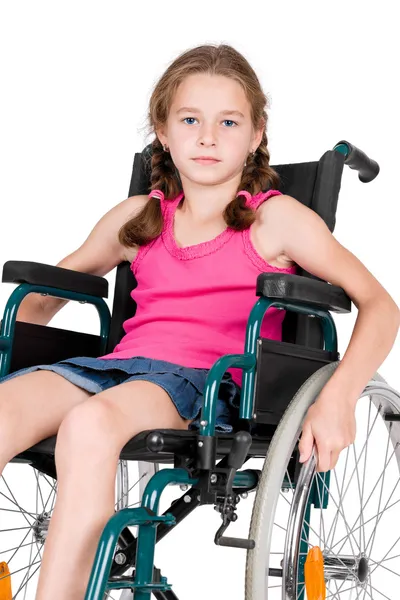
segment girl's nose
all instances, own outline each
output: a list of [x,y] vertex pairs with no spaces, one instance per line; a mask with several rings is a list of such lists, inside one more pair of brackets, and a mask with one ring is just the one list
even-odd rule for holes
[[200,144],[211,145],[215,145],[217,138],[216,139],[216,134],[214,126],[205,124],[200,128],[199,138],[198,140]]

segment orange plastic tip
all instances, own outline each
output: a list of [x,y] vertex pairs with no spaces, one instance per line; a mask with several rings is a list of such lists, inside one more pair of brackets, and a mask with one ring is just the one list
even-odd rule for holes
[[0,562],[0,600],[12,600],[11,578],[9,570],[7,563],[3,561],[4,562]]
[[326,589],[324,575],[324,562],[321,550],[317,545],[309,550],[304,567],[305,583],[306,591],[308,600],[326,600]]

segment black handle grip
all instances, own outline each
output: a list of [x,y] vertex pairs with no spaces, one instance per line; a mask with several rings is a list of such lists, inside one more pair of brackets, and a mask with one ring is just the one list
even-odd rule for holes
[[238,431],[234,436],[230,452],[229,453],[227,461],[227,466],[232,469],[236,470],[242,467],[243,463],[244,463],[252,443],[252,437],[249,432],[243,431]]
[[380,168],[377,162],[369,157],[361,150],[354,145],[344,140],[342,140],[336,144],[334,148],[343,153],[343,148],[339,149],[337,148],[342,145],[347,145],[347,150],[345,162],[351,169],[356,169],[359,173],[359,178],[361,182],[366,183],[370,182],[378,175]]

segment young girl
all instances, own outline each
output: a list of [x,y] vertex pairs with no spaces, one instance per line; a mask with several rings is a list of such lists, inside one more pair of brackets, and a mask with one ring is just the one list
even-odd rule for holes
[[[357,399],[393,345],[399,325],[399,309],[387,292],[353,254],[336,241],[321,218],[294,198],[278,192],[279,176],[269,165],[266,100],[257,77],[244,57],[228,45],[204,45],[185,52],[170,65],[155,87],[150,101],[149,120],[153,134],[150,195],[131,197],[114,207],[99,221],[83,245],[57,265],[103,276],[124,260],[128,260],[139,284],[131,293],[138,306],[136,315],[124,323],[125,334],[112,353],[97,358],[76,357],[53,364],[26,368],[4,377],[0,389],[0,470],[18,453],[57,432],[56,458],[58,493],[43,557],[36,600],[77,600],[83,598],[101,531],[114,512],[114,484],[119,455],[124,445],[139,432],[153,428],[198,428],[206,375],[213,363],[223,354],[243,352],[246,323],[255,300],[256,277],[263,272],[296,273],[296,265],[346,290],[359,311],[352,339],[338,368],[306,416],[301,442],[302,460],[309,458],[314,442],[318,451],[319,471],[334,468],[340,451],[355,440],[354,410]],[[217,431],[231,431],[233,414],[239,402],[241,373],[234,369],[223,378],[218,404]],[[67,301],[30,295],[21,306],[18,319],[46,324]],[[262,336],[280,340],[284,312],[271,307],[263,321]]]

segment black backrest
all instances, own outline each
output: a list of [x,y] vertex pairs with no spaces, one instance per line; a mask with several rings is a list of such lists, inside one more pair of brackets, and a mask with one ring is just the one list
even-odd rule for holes
[[[331,150],[324,153],[319,161],[271,166],[278,172],[281,179],[280,192],[292,196],[316,212],[324,220],[332,233],[335,226],[335,218],[345,156],[339,152]],[[130,293],[137,283],[130,269],[130,264],[124,260],[117,268],[112,314],[107,352],[112,352],[125,333],[122,326],[123,322],[134,315],[136,311],[136,303],[132,300]],[[282,340],[288,342],[295,343],[314,348],[323,348],[323,341],[321,327],[318,319],[312,319],[307,316],[287,311],[283,323]],[[135,153],[132,174],[128,196],[150,193],[150,173],[149,168],[151,157],[151,143],[140,153]],[[319,279],[300,268],[297,274],[316,279]],[[253,288],[256,290],[256,280]],[[254,301],[258,300],[255,295]]]

